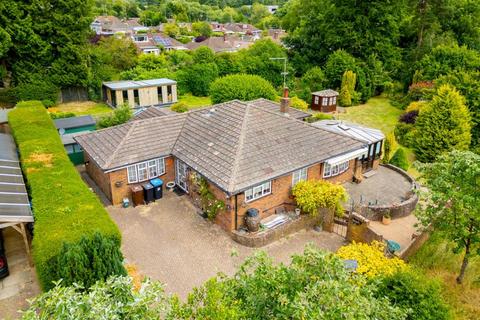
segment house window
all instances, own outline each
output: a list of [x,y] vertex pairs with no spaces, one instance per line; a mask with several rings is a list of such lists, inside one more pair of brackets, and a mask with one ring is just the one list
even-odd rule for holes
[[319,97],[317,96],[315,96],[314,100],[314,104],[318,105],[319,103]]
[[331,165],[327,163],[324,164],[324,171],[323,176],[324,178],[328,177],[332,177],[340,174],[348,170],[349,166],[349,160],[346,161],[335,165]]
[[147,164],[145,163],[139,163],[138,165],[137,163],[138,180],[140,181],[144,181],[148,179]]
[[68,145],[65,145],[65,147],[67,154],[73,154],[74,152],[74,145],[72,144]]
[[302,181],[307,180],[307,168],[303,168],[299,170],[298,170],[293,173],[292,182],[292,186],[295,186],[298,182]]
[[328,104],[328,98],[324,97],[322,100],[322,104],[323,106],[327,106]]
[[376,145],[375,155],[378,155],[376,156],[380,155],[381,151],[382,142],[381,144],[381,142],[377,142]]
[[267,195],[271,194],[271,181],[269,181],[245,191],[245,202],[250,202],[257,199]]
[[128,179],[128,183],[133,183],[140,182],[151,179],[155,178],[164,174],[165,172],[165,162],[164,158],[160,158],[140,163],[127,167]]

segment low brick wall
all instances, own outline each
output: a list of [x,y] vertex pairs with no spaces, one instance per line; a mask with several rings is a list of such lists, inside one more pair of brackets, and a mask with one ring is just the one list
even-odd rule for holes
[[369,205],[361,206],[356,209],[361,215],[370,220],[378,221],[382,220],[383,214],[390,213],[391,218],[394,219],[403,217],[407,216],[413,212],[418,202],[418,196],[415,191],[418,187],[416,181],[406,172],[400,168],[389,164],[382,164],[382,166],[386,167],[404,176],[411,184],[411,188],[407,195],[407,199],[399,203],[388,205]]
[[244,233],[237,231],[233,231],[231,234],[233,240],[247,247],[262,247],[286,236],[304,229],[312,228],[320,223],[322,219],[321,215],[314,217],[307,215],[301,215],[300,217],[290,220],[286,223],[275,228],[266,230],[255,233]]

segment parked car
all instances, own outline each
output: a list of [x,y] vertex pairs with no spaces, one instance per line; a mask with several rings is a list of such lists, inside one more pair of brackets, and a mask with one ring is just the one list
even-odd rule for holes
[[4,241],[3,236],[2,229],[0,229],[0,279],[2,279],[8,276],[9,274],[8,265],[6,256],[5,252]]

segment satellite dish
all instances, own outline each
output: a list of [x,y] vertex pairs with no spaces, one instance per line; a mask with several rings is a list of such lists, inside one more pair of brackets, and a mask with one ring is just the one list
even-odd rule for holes
[[59,130],[59,134],[62,135],[66,134],[65,133],[65,129],[64,128],[60,128]]

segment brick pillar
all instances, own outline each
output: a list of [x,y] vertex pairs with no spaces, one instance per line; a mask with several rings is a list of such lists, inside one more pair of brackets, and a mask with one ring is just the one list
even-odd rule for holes
[[323,209],[320,209],[320,214],[322,218],[322,229],[325,231],[329,232],[333,232],[334,222],[334,210],[325,208],[321,208]]

